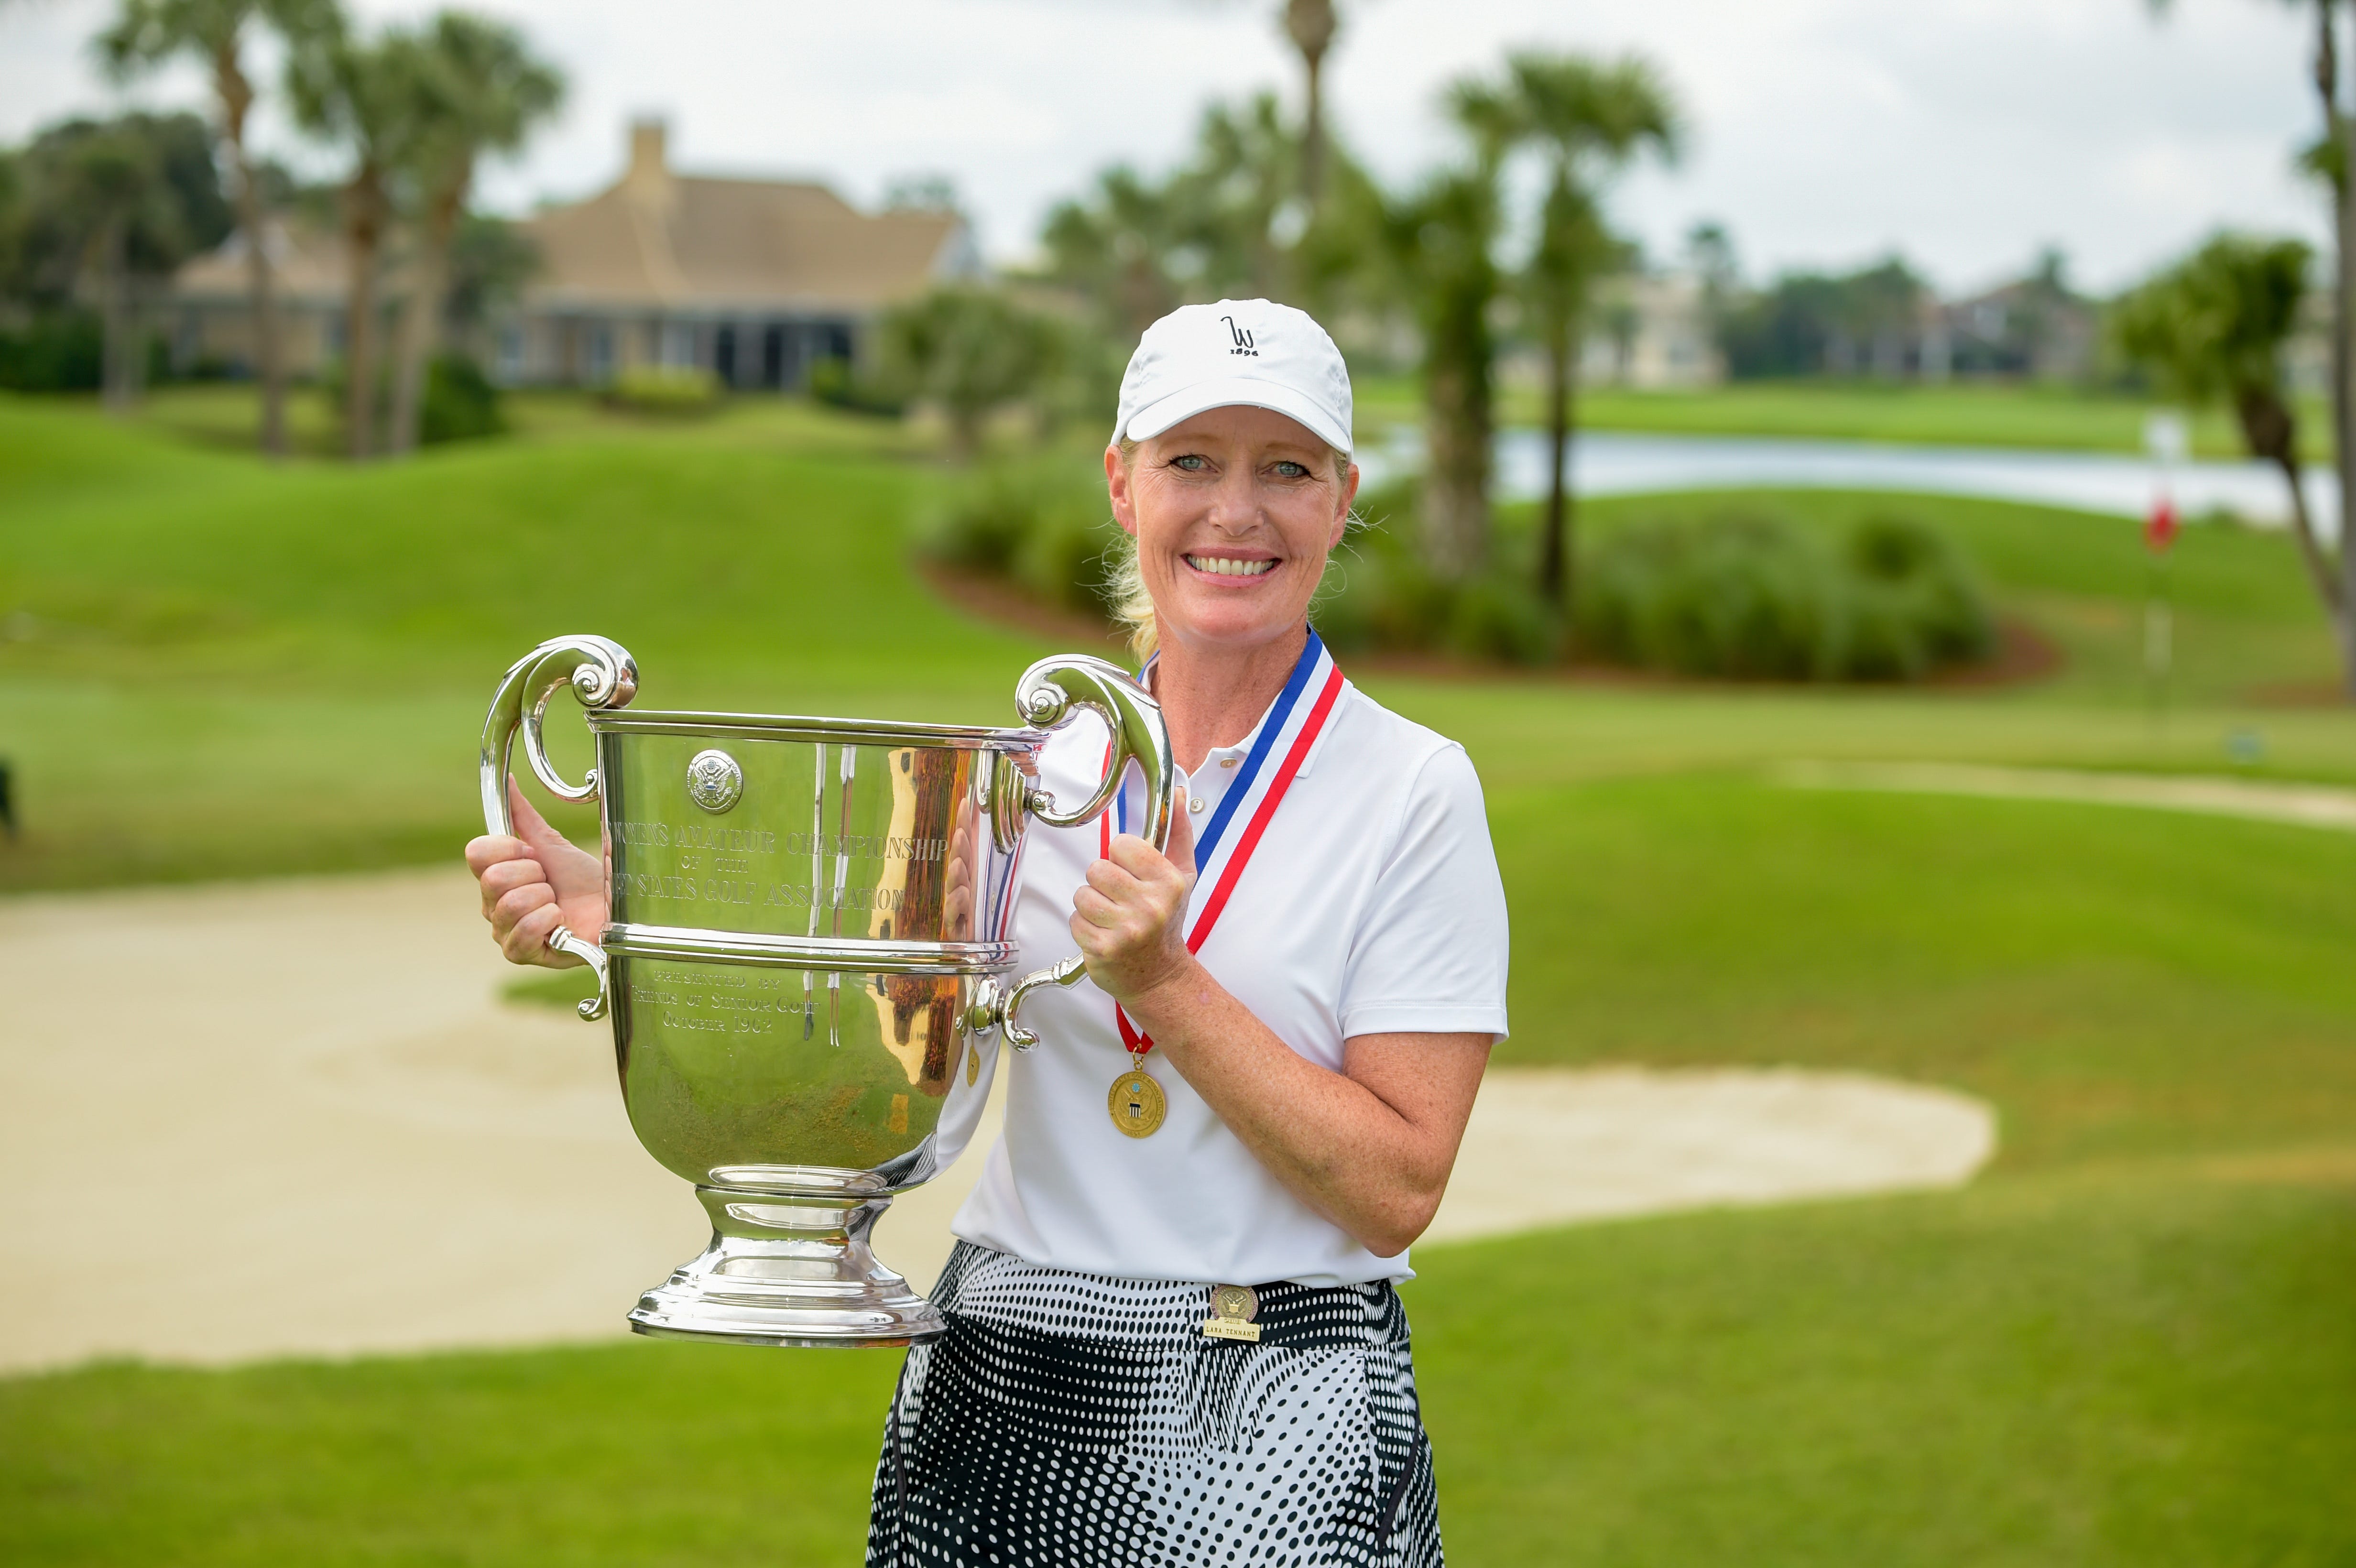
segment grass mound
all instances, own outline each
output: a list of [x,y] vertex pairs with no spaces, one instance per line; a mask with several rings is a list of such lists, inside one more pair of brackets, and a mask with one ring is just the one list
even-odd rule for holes
[[[0,400],[0,753],[15,762],[24,838],[0,850],[0,889],[346,869],[452,857],[476,826],[472,755],[492,686],[519,653],[558,632],[595,630],[629,646],[646,676],[640,704],[1010,722],[1012,678],[1042,647],[948,610],[906,571],[901,521],[929,476],[873,457],[864,428],[851,439],[753,411],[678,431],[615,421],[581,437],[446,447],[395,466],[266,466],[106,422],[85,410]],[[585,746],[561,719],[550,730],[571,766],[584,765]]]

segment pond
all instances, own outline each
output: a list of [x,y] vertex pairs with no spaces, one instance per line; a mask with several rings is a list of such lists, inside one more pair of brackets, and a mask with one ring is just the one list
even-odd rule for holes
[[[2131,517],[2148,514],[2158,475],[2148,459],[2117,453],[1895,444],[1860,442],[1580,432],[1571,442],[1573,486],[1579,495],[1595,496],[1711,489],[1824,488],[1944,494],[2001,499]],[[2179,514],[2190,520],[2221,510],[2254,524],[2283,527],[2289,517],[2286,488],[2278,473],[2259,462],[2205,462],[2178,464],[2170,483]],[[1497,494],[1503,499],[1528,499],[1544,495],[1547,478],[1547,438],[1537,430],[1501,432],[1496,443]],[[1369,484],[1421,464],[1421,434],[1409,429],[1361,458]],[[2337,512],[2335,478],[2326,468],[2310,465],[2303,479],[2318,529],[2329,537]]]

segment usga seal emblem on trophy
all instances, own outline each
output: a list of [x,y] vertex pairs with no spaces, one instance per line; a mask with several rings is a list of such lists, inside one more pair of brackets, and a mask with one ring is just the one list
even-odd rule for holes
[[[693,1184],[714,1230],[708,1248],[643,1296],[628,1320],[639,1333],[777,1345],[903,1345],[943,1331],[937,1310],[872,1253],[868,1237],[894,1194],[922,1183],[958,1157],[978,1124],[1001,1038],[1019,1050],[1036,1042],[1017,1019],[1028,993],[1080,977],[1078,958],[1016,978],[1011,928],[1027,824],[1077,826],[1099,816],[1133,766],[1146,785],[1145,837],[1166,845],[1175,771],[1158,705],[1118,666],[1082,655],[1044,659],[1024,672],[1014,691],[1021,728],[997,729],[801,717],[630,710],[639,675],[627,651],[599,635],[546,641],[509,670],[491,703],[478,763],[487,830],[512,832],[507,787],[517,737],[534,776],[562,799],[597,802],[610,867],[608,925],[599,933],[556,931],[549,944],[587,961],[600,982],[582,1015],[610,1019],[621,1090],[633,1130],[658,1163]],[[1088,713],[1111,734],[1104,776],[1090,798],[1067,807],[1036,787],[1037,757],[1050,732]],[[562,689],[580,701],[594,742],[594,769],[578,784],[558,774],[545,752],[547,704]]]

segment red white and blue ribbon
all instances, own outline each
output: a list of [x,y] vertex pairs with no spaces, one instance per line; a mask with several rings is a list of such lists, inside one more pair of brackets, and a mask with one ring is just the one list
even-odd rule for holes
[[[1313,627],[1299,659],[1194,846],[1198,892],[1208,890],[1196,902],[1186,943],[1190,953],[1199,954],[1232,898],[1248,864],[1333,711],[1346,681]],[[1116,1018],[1124,1045],[1139,1061],[1152,1047],[1152,1039],[1138,1030],[1117,1003]],[[1100,819],[1100,848],[1108,855],[1116,814],[1121,832],[1128,830],[1128,787],[1125,780],[1114,812]]]

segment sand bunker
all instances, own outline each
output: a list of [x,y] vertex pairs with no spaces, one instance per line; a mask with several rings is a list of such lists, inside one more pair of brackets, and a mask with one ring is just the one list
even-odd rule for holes
[[[495,999],[509,971],[487,940],[463,871],[23,898],[0,902],[0,1274],[12,1286],[0,1324],[0,1371],[121,1354],[195,1362],[610,1337],[640,1290],[703,1244],[702,1217],[687,1187],[654,1166],[627,1130],[604,1027]],[[1969,1179],[1995,1147],[1988,1108],[1957,1093],[1849,1075],[1768,1071],[1496,1071],[1485,1085],[1433,1242],[1604,1217],[1953,1184]],[[936,1274],[950,1245],[947,1222],[978,1172],[980,1143],[957,1169],[899,1201],[878,1231],[878,1252],[921,1285]]]

